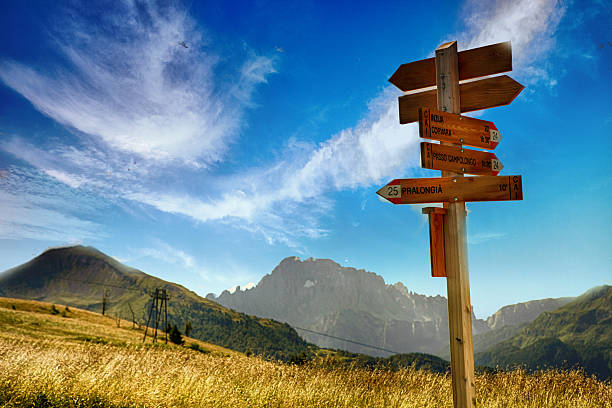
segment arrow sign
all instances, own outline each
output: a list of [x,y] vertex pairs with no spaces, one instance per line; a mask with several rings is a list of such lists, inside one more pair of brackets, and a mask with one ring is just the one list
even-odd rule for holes
[[431,203],[438,202],[473,201],[495,201],[522,200],[522,181],[520,175],[508,176],[453,177],[408,179],[395,179],[379,190],[377,194],[395,204]]
[[431,139],[489,149],[495,149],[501,140],[501,136],[493,122],[473,118],[426,108],[419,108],[418,114],[419,126],[419,133],[421,138]]
[[[460,108],[461,112],[466,112],[478,110],[510,104],[514,99],[525,87],[506,75],[494,77],[461,84],[459,85],[460,99]],[[410,123],[418,120],[418,107],[437,108],[437,89],[417,93],[405,95],[399,97],[399,106],[400,124]]]
[[458,147],[423,142],[421,145],[421,164],[423,168],[438,170],[445,170],[457,173],[462,173],[481,175],[489,175],[496,176],[501,170],[504,167],[494,153],[465,149]]
[[[512,52],[510,42],[504,42],[482,47],[463,51],[458,53],[459,80],[464,80],[487,76],[512,70]],[[435,58],[430,58],[401,65],[391,77],[389,81],[403,91],[408,91],[432,86],[436,86],[436,75]]]

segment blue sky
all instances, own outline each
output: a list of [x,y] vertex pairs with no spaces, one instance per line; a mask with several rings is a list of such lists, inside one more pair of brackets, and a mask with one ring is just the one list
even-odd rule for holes
[[447,294],[444,279],[430,277],[427,225],[419,207],[397,206],[379,200],[374,192],[393,178],[436,177],[440,172],[420,169],[417,125],[398,125],[397,97],[402,93],[386,81],[400,64],[429,57],[440,43],[457,39],[459,50],[512,40],[514,70],[510,75],[527,87],[511,105],[473,114],[495,123],[504,138],[495,151],[505,167],[501,175],[522,174],[524,201],[468,203],[468,246],[472,303],[478,317],[486,317],[503,305],[537,298],[573,295],[611,281],[612,117],[610,68],[612,64],[612,5],[602,1],[469,1],[461,2],[345,2],[225,1],[157,2],[126,1],[88,2],[4,1],[0,15],[0,152],[0,271],[24,262],[49,247],[76,243],[93,246],[145,272],[182,284],[202,295],[259,280],[287,256],[330,258],[343,265],[377,272],[390,284],[401,280],[409,289],[426,295]]

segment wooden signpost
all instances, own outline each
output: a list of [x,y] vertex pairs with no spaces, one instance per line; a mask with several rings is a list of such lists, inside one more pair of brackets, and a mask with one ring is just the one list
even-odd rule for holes
[[[400,124],[419,121],[420,137],[441,141],[440,144],[422,143],[421,148],[422,167],[441,170],[441,178],[411,179],[395,179],[376,192],[381,196],[396,204],[443,202],[445,208],[429,207],[422,210],[429,216],[432,276],[447,277],[449,330],[454,408],[475,408],[474,367],[472,321],[467,253],[466,213],[465,201],[522,200],[522,176],[496,176],[503,167],[494,153],[464,149],[464,145],[494,150],[502,138],[492,122],[461,116],[465,112],[509,104],[524,89],[522,85],[505,75],[459,83],[461,81],[506,72],[512,69],[512,54],[509,42],[458,52],[456,41],[441,45],[436,49],[435,57],[401,65],[389,81],[405,92],[412,92],[399,97]],[[435,85],[435,90],[413,91]],[[463,173],[481,175],[474,177],[463,177]]]

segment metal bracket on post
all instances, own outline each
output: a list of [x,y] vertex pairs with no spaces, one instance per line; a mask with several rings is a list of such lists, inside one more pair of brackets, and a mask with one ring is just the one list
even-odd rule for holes
[[422,209],[422,214],[428,214],[429,222],[430,249],[431,265],[431,273],[432,277],[446,277],[446,273],[444,241],[444,218],[447,212],[446,208],[436,207],[426,207]]

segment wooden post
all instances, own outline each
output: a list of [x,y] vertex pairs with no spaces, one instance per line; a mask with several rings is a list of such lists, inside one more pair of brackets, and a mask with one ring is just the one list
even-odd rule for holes
[[444,246],[444,220],[447,210],[439,207],[426,207],[422,209],[422,214],[428,214],[430,239],[431,277],[446,277],[446,268]]
[[[464,202],[457,201],[450,203],[446,206],[447,212],[444,218],[444,241],[446,265],[451,368],[454,408],[472,408],[476,406],[474,382],[474,365],[470,295],[467,250],[466,211]],[[435,55],[436,71],[437,99],[438,110],[460,114],[459,79],[457,48],[457,42],[453,41],[442,45],[436,49]],[[442,177],[461,177],[463,175],[447,171],[442,171]],[[456,144],[441,142],[448,145],[461,146]]]

